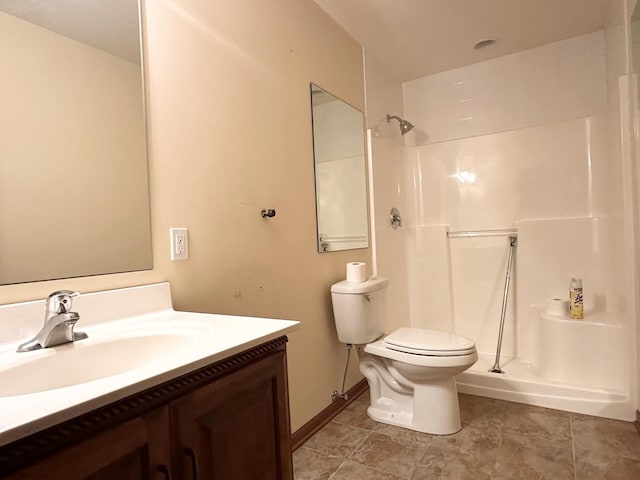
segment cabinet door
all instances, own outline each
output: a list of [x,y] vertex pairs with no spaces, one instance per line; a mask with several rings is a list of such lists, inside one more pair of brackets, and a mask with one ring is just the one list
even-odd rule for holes
[[253,480],[293,480],[290,441],[290,431],[285,351],[278,351],[198,390],[169,406],[173,437],[174,463],[180,466],[181,478],[191,480],[228,480],[232,479]]
[[49,480],[139,480],[143,479],[160,480],[166,477],[162,472],[169,469],[168,461],[170,457],[168,437],[169,424],[167,408],[162,408],[145,416],[129,421],[42,460],[9,476],[7,480],[24,480],[28,479]]

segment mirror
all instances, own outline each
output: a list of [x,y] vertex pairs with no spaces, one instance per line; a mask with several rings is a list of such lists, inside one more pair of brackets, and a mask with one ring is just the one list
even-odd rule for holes
[[365,159],[364,150],[364,121],[362,113],[316,85],[311,84],[312,126],[316,192],[317,226],[318,252],[325,252],[368,247],[368,220]]
[[0,70],[0,241],[0,284],[7,284],[140,270],[152,268],[150,221],[141,61],[139,8],[137,0],[112,0],[105,2],[82,0],[0,0]]

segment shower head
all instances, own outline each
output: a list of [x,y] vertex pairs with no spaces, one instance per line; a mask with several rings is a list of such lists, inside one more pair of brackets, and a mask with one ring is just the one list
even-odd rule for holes
[[393,116],[389,114],[387,114],[386,119],[388,123],[392,120],[390,119],[395,119],[399,121],[401,133],[403,135],[410,131],[410,130],[414,128],[414,125],[407,121],[397,116]]

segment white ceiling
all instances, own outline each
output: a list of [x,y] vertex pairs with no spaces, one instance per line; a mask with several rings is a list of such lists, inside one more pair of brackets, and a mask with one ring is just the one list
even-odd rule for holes
[[31,23],[139,64],[140,58],[138,8],[138,0],[0,0],[0,10]]
[[[400,81],[405,81],[553,42],[603,29],[608,0],[313,0],[324,10],[373,56]],[[500,43],[488,48],[475,51],[474,46],[480,39],[499,38]]]

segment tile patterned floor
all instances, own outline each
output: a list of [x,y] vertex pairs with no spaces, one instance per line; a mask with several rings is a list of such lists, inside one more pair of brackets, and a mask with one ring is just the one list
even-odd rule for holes
[[640,480],[640,435],[633,424],[468,395],[460,395],[463,428],[461,432],[448,436],[432,436],[375,422],[367,417],[368,395],[366,391],[294,453],[295,480],[373,480],[422,479],[475,480],[493,479],[596,480]]

